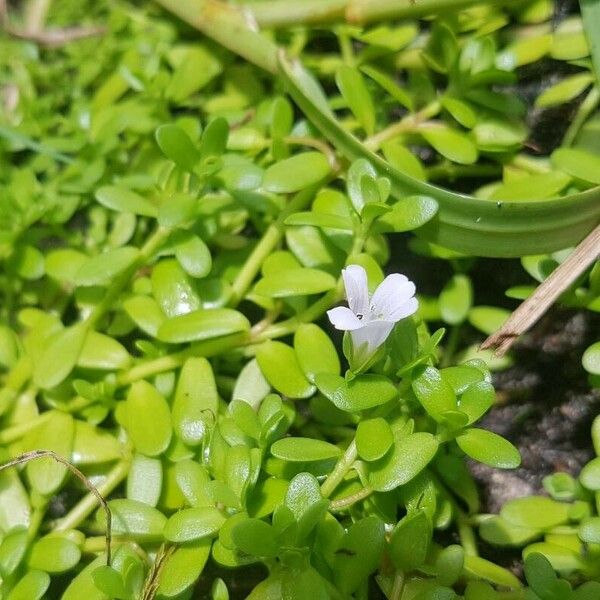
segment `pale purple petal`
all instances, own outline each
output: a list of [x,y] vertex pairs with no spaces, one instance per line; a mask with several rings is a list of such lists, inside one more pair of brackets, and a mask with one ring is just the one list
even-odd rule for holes
[[364,327],[352,331],[351,335],[353,343],[355,349],[358,350],[361,345],[366,344],[366,355],[370,356],[378,348],[383,344],[391,332],[395,324],[394,322],[382,321],[372,321],[367,323]]
[[350,265],[342,270],[342,275],[349,307],[355,315],[363,316],[368,314],[369,310],[369,296],[366,270],[361,266],[357,265]]
[[[415,295],[415,287],[414,283],[408,280],[406,276],[399,274],[391,274],[385,278],[383,282],[377,288],[371,300],[371,318],[395,322],[411,314],[417,309],[413,302],[407,307],[409,300]],[[409,310],[414,307],[411,313]]]
[[362,327],[364,325],[356,315],[348,307],[336,307],[326,312],[330,321],[337,330],[355,330]]

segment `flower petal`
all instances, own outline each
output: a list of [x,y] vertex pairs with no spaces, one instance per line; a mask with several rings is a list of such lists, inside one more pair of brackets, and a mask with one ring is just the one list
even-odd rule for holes
[[342,270],[342,275],[349,307],[355,315],[366,316],[369,312],[369,296],[366,270],[360,265],[350,265]]
[[361,345],[367,343],[365,356],[369,356],[375,352],[385,341],[391,332],[395,324],[394,322],[384,321],[369,321],[364,327],[352,331],[351,335],[353,343],[355,349],[358,350]]
[[364,325],[356,315],[348,307],[336,307],[326,312],[330,321],[337,330],[355,330],[360,328]]
[[385,278],[383,282],[377,288],[371,300],[371,318],[380,320],[396,322],[416,311],[417,305],[413,302],[409,303],[415,293],[415,285],[406,276],[399,274],[391,274]]

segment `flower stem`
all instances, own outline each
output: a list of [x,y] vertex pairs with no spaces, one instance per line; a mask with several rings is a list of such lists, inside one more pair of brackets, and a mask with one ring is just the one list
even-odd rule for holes
[[339,459],[331,473],[327,477],[321,486],[321,493],[324,498],[329,497],[340,483],[341,483],[357,458],[357,450],[355,441],[353,440],[347,448],[343,456]]

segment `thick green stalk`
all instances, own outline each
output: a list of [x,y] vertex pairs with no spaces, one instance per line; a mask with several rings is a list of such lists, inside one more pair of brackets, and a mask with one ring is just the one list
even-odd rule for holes
[[252,20],[244,16],[244,13],[235,7],[215,0],[156,0],[159,4],[220,44],[258,66],[272,73],[277,73],[277,46],[258,32],[253,30]]
[[[430,14],[457,11],[481,2],[477,0],[316,0],[304,0],[300,2],[291,2],[287,0],[262,0],[243,3],[239,6],[249,12],[261,27],[273,28],[304,24],[319,23],[335,21],[345,21],[352,24],[361,24],[375,21],[402,18],[415,18]],[[515,4],[520,0],[487,0],[486,4]]]

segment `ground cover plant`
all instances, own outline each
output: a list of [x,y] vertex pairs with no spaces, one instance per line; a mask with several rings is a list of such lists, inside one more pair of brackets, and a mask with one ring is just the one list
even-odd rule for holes
[[[122,600],[179,598],[465,600],[578,600],[600,598],[600,458],[591,456],[579,473],[554,468],[534,495],[510,498],[492,515],[472,474],[477,464],[502,471],[520,467],[519,448],[480,422],[500,404],[494,380],[516,360],[478,347],[503,324],[515,302],[529,297],[587,235],[593,251],[559,302],[572,310],[597,313],[600,308],[597,226],[600,215],[598,2],[555,4],[550,1],[458,3],[448,12],[446,3],[266,0],[238,5],[199,1],[30,2],[0,3],[0,260],[0,574],[2,599]],[[600,383],[600,341],[571,359],[591,391]],[[520,283],[504,290],[490,282],[505,268],[514,270],[519,260]],[[479,257],[507,257],[481,285]],[[600,456],[600,420],[589,419],[585,433]]]

